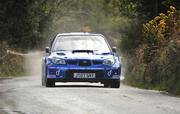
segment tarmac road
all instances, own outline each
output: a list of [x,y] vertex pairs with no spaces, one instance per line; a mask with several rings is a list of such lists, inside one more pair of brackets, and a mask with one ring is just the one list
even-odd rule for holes
[[58,83],[58,86],[54,88],[50,88],[42,87],[40,81],[40,76],[33,76],[29,77],[22,77],[4,80],[0,80],[0,114],[180,114],[180,98],[169,96],[161,93],[157,91],[148,90],[144,90],[130,87],[123,85],[122,84],[120,89],[104,88],[103,89],[103,85],[94,83]]

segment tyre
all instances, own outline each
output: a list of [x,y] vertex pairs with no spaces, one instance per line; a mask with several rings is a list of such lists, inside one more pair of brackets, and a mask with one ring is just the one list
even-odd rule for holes
[[46,87],[55,87],[55,81],[49,80],[47,78],[46,83]]
[[120,81],[119,80],[117,81],[112,81],[111,84],[111,88],[120,88]]
[[104,82],[104,86],[105,88],[109,87],[110,83],[109,85],[109,82]]

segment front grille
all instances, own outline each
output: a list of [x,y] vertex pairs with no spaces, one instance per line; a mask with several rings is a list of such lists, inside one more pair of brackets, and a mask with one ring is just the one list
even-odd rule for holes
[[72,65],[77,65],[77,60],[67,60],[67,62],[66,60],[67,64]]
[[103,61],[101,60],[91,60],[93,61],[89,60],[66,60],[66,63],[69,65],[74,65],[85,66],[98,65],[103,64]]
[[104,71],[102,70],[67,70],[66,73],[66,78],[73,78],[73,74],[76,73],[95,73],[96,77],[96,79],[102,79],[104,76]]
[[104,63],[100,60],[94,60],[92,61],[93,65],[98,65]]
[[79,60],[79,66],[91,66],[91,60]]

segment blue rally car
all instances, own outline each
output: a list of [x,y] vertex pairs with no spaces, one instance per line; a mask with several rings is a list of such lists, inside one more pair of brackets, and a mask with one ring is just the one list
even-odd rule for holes
[[105,85],[103,87],[119,88],[120,86],[121,65],[121,61],[120,58],[116,52],[116,48],[115,47],[111,48],[104,36],[100,34],[86,33],[61,33],[63,34],[59,34],[52,40],[50,48],[46,46],[46,55],[43,59],[42,66],[42,85],[48,87],[53,87],[55,86],[55,82],[100,82]]

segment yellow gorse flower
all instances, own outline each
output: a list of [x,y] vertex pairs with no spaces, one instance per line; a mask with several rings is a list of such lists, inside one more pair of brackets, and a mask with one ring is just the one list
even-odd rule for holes
[[166,16],[164,13],[160,13],[160,17],[162,17]]
[[158,17],[157,15],[155,18],[144,24],[143,25],[143,32],[147,38],[148,37],[150,36],[148,35],[153,35],[156,40],[162,42],[160,41],[165,40],[165,38],[167,35],[167,34],[172,32],[180,28],[179,26],[178,28],[178,24],[180,27],[180,19],[179,21],[180,15],[176,16],[178,17],[174,16],[177,14],[176,8],[172,6],[169,7],[171,8],[167,11],[167,15],[163,13],[160,13]]
[[170,6],[170,10],[175,11],[176,11],[176,8],[174,6]]
[[154,20],[156,21],[160,19],[159,15],[158,17],[157,15]]

